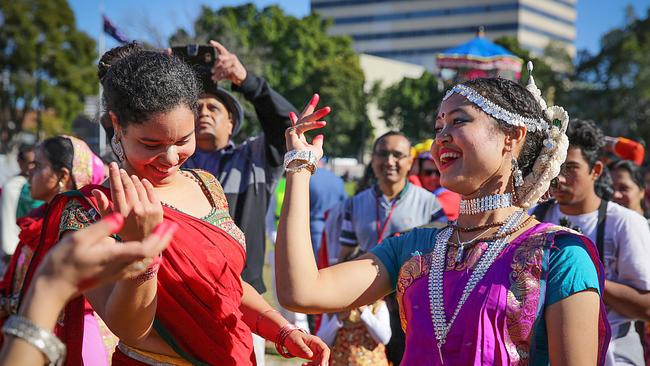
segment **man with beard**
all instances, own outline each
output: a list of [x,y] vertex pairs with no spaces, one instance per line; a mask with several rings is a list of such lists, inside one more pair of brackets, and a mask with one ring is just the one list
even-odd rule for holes
[[646,220],[639,214],[614,203],[602,199],[596,194],[595,185],[605,167],[599,159],[604,138],[601,130],[591,121],[574,120],[569,123],[567,134],[569,141],[569,147],[567,157],[560,173],[551,191],[554,199],[538,205],[533,211],[538,220],[559,224],[579,231],[591,239],[597,246],[601,260],[604,264],[606,277],[603,299],[608,309],[608,318],[612,331],[612,335],[607,355],[606,365],[644,365],[643,350],[640,337],[635,330],[634,322],[637,318],[646,321],[650,319],[650,231]]
[[[413,158],[410,153],[411,143],[402,133],[391,131],[379,137],[373,146],[371,165],[376,181],[372,186],[345,201],[341,234],[339,240],[341,246],[339,260],[343,261],[355,255],[358,251],[367,252],[386,238],[435,221],[447,221],[444,212],[436,197],[430,192],[408,182],[407,176],[413,162]],[[399,365],[404,351],[404,334],[401,328],[398,307],[393,295],[387,299],[390,313],[392,336],[386,348],[389,361]]]

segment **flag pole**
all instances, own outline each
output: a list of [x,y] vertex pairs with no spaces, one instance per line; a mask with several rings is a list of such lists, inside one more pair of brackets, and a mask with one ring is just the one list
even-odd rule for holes
[[[99,86],[98,103],[96,116],[96,120],[98,124],[99,137],[99,152],[100,156],[104,156],[106,152],[106,133],[102,125],[101,121],[102,109],[101,111],[102,103],[102,99],[103,89],[100,81]],[[103,3],[100,3],[100,30],[98,44],[99,52],[98,52],[100,60],[104,52],[105,44],[105,39],[103,26],[103,22],[104,8]]]

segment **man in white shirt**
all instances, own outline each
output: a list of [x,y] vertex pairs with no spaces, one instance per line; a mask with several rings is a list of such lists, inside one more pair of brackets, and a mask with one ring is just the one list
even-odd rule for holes
[[563,225],[579,231],[591,239],[599,249],[599,254],[604,265],[606,278],[603,299],[607,307],[609,320],[612,330],[612,336],[608,351],[606,365],[630,365],[645,366],[640,335],[635,331],[634,320],[650,321],[650,231],[647,221],[639,214],[615,203],[601,200],[595,192],[594,186],[603,171],[603,163],[598,160],[604,138],[601,130],[591,121],[572,120],[567,133],[570,145],[566,159],[556,183],[551,190],[554,200],[540,205],[532,211],[539,220]]
[[[7,180],[2,188],[2,193],[0,196],[0,244],[1,254],[0,259],[4,260],[6,256],[12,255],[18,243],[18,237],[20,230],[16,223],[16,219],[23,216],[33,208],[33,201],[29,195],[29,191],[25,191],[29,173],[33,169],[34,165],[35,155],[33,146],[24,144],[19,147],[18,152],[17,159],[20,170],[19,174]],[[4,268],[4,262],[0,260],[0,267]]]

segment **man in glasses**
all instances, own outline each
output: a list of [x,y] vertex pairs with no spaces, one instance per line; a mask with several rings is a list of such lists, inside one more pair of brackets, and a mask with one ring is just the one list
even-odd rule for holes
[[438,199],[448,220],[456,220],[459,216],[461,195],[448,190],[440,185],[440,174],[434,162],[430,152],[426,151],[418,155],[416,163],[419,165],[418,174],[418,178],[423,188],[433,193]]
[[[413,158],[410,154],[411,143],[402,133],[391,131],[379,137],[374,143],[371,164],[376,181],[374,185],[345,201],[341,234],[339,239],[340,247],[339,259],[343,260],[355,255],[359,251],[366,252],[388,237],[437,220],[446,221],[445,215],[438,200],[431,192],[409,183],[406,177],[413,163]],[[392,338],[387,347],[387,355],[392,364],[399,364],[404,350],[404,337],[400,325],[398,309],[394,299],[387,299],[391,315]]]

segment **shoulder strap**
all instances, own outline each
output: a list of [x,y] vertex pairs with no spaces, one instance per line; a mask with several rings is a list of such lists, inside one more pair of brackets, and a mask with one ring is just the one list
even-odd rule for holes
[[541,203],[535,207],[535,208],[532,213],[532,216],[536,216],[535,217],[538,221],[543,222],[549,210],[553,205],[555,201],[551,199]]
[[608,200],[602,200],[598,209],[597,229],[596,236],[596,245],[599,253],[599,257],[604,266],[604,241],[605,227],[607,216],[607,212]]

